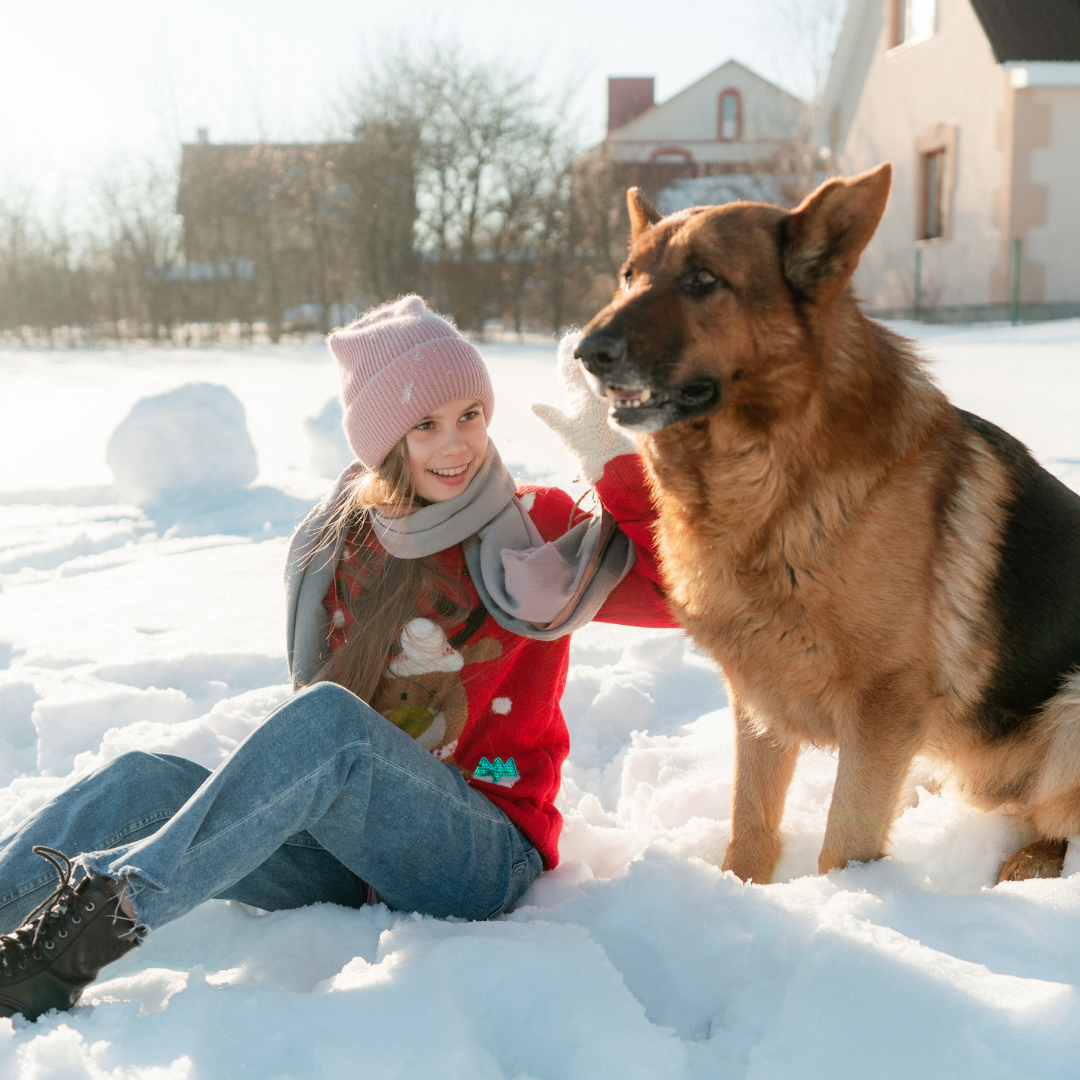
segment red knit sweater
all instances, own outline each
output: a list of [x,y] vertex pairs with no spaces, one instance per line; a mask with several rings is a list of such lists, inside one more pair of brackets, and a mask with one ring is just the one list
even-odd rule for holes
[[[404,652],[394,659],[372,705],[448,764],[458,768],[469,783],[501,808],[541,852],[546,870],[556,866],[562,819],[554,804],[560,785],[561,766],[569,751],[569,735],[560,707],[568,666],[570,635],[545,643],[504,631],[489,614],[475,626],[483,609],[467,570],[461,545],[447,551],[447,568],[458,573],[476,618],[444,631],[424,619],[408,625]],[[655,627],[676,627],[659,585],[652,525],[655,519],[639,457],[627,454],[608,463],[596,490],[601,501],[636,546],[635,567],[612,592],[595,618],[599,621]],[[517,493],[546,542],[566,532],[574,501],[558,488],[523,485]],[[351,538],[325,598],[331,645],[335,652],[344,643],[353,621],[340,599],[347,587],[357,597],[359,569],[354,560],[355,546]],[[410,632],[419,645],[408,645]]]

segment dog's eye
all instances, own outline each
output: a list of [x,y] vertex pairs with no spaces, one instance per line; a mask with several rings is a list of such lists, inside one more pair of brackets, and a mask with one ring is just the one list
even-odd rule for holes
[[628,268],[623,271],[623,284],[625,289],[628,290],[631,286],[633,278],[633,269]]
[[710,291],[720,280],[717,276],[707,269],[695,269],[690,271],[684,281],[684,287],[689,294],[698,296]]

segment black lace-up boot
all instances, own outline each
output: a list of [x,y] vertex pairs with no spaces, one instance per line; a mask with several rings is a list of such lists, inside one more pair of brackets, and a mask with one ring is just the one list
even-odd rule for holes
[[36,846],[31,850],[49,861],[58,871],[59,883],[55,891],[30,913],[23,925],[13,932],[0,937],[0,1017],[21,1014],[32,1021],[51,1009],[69,1010],[104,966],[120,958],[138,944],[135,922],[120,911],[122,885],[94,874],[72,885],[73,864],[64,854],[46,847]]

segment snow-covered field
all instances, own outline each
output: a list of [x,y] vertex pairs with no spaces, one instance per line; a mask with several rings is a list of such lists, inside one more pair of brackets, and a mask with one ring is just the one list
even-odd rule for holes
[[[32,1080],[145,1080],[367,1077],[666,1080],[684,1077],[831,1078],[1075,1077],[1080,1064],[1080,873],[1080,844],[1062,879],[990,887],[1019,834],[1007,819],[916,788],[895,830],[893,858],[817,877],[815,871],[836,760],[818,751],[804,754],[787,803],[778,884],[751,887],[719,872],[729,828],[731,721],[715,668],[677,633],[594,625],[576,634],[564,704],[573,743],[561,801],[566,820],[558,871],[541,876],[513,914],[485,925],[324,906],[258,917],[239,906],[215,901],[157,932],[88,992],[80,1009],[30,1024],[0,1020],[0,1076]],[[321,475],[337,451],[318,415],[337,387],[322,345],[252,349],[0,352],[0,829],[6,829],[74,778],[131,747],[180,753],[214,767],[285,693],[281,573],[288,531],[330,482]],[[1020,436],[1052,472],[1080,490],[1080,320],[1023,327],[899,328],[920,336],[953,400]],[[255,472],[235,425],[229,445],[193,451],[194,462],[237,463],[216,494],[185,497],[139,431],[118,438],[108,456],[129,463],[120,484],[105,462],[110,437],[136,401],[192,382],[227,386],[243,404],[258,463],[253,483],[228,491]],[[573,462],[527,408],[534,401],[560,402],[552,345],[483,345],[497,387],[493,436],[516,475],[569,485]]]

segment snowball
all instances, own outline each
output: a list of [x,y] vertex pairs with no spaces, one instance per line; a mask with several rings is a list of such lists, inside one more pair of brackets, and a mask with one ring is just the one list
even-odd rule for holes
[[125,497],[140,503],[159,503],[175,498],[216,496],[245,487],[257,477],[257,455],[248,431],[243,405],[228,388],[208,383],[191,383],[162,394],[138,400],[110,437],[105,456]]
[[346,439],[342,422],[343,412],[339,401],[336,397],[328,400],[318,415],[304,419],[304,427],[312,446],[310,458],[310,470],[317,475],[334,478],[356,459]]

